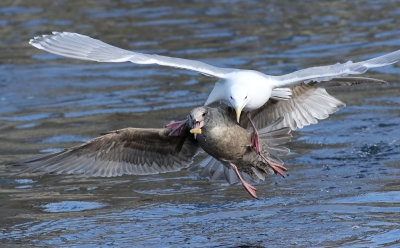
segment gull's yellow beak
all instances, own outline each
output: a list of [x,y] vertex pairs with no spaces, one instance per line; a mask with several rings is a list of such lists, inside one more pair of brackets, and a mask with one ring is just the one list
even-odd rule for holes
[[236,113],[237,121],[239,124],[241,114],[243,107],[244,106],[240,106],[236,108]]

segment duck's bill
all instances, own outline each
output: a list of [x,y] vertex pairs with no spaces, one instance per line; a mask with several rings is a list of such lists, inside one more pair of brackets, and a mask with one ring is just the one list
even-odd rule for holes
[[199,128],[194,128],[190,130],[190,133],[193,134],[201,134],[202,132],[203,131]]

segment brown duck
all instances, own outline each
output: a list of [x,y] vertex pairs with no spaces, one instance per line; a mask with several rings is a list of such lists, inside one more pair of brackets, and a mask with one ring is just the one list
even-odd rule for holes
[[[255,128],[244,115],[237,124],[235,111],[228,107],[215,108],[205,107],[194,108],[184,121],[169,125],[165,128],[154,129],[128,128],[113,131],[80,145],[55,153],[18,162],[31,166],[22,173],[42,171],[60,174],[79,174],[108,177],[126,174],[135,175],[144,175],[175,171],[191,166],[194,157],[201,148],[210,155],[199,164],[204,167],[201,176],[209,176],[212,180],[224,176],[231,183],[241,182],[250,195],[256,197],[255,188],[245,181],[263,181],[267,175],[277,173],[283,176],[286,169],[282,166],[283,162],[278,158],[278,154],[287,154],[290,150],[281,146],[290,140],[290,129],[294,129],[315,123],[320,119],[326,118],[345,104],[330,95],[322,88],[316,87],[312,84],[303,84],[292,88],[292,97],[288,100],[270,100],[262,107],[247,114],[254,120]],[[260,152],[256,152],[253,134],[256,127],[259,131],[260,143],[258,145]]]
[[[100,176],[105,177],[118,176],[126,174],[135,175],[155,174],[165,172],[177,171],[190,166],[194,156],[198,153],[199,147],[225,166],[234,170],[237,178],[227,169],[226,176],[230,182],[236,182],[238,178],[246,189],[252,196],[256,197],[255,188],[245,181],[242,175],[255,181],[264,180],[266,175],[278,173],[283,176],[286,169],[282,166],[282,161],[276,156],[278,151],[286,152],[289,150],[278,146],[290,140],[290,128],[275,129],[277,122],[260,131],[261,143],[262,150],[260,154],[256,153],[252,147],[251,142],[252,133],[236,123],[234,110],[227,108],[197,107],[191,111],[183,128],[178,136],[171,135],[171,128],[152,129],[148,128],[127,128],[113,131],[80,145],[58,152],[36,158],[20,161],[19,164],[31,165],[23,173],[43,171],[58,174],[83,174],[89,176]],[[194,134],[190,132],[197,132],[202,134]]]

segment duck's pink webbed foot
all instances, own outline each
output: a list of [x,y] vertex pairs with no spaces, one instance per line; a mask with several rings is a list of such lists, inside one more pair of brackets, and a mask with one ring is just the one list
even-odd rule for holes
[[261,157],[265,160],[274,171],[275,173],[279,174],[283,177],[285,177],[284,171],[288,170],[283,166],[279,164],[271,162],[271,161],[267,159],[264,155],[260,153]]
[[258,199],[256,193],[256,188],[245,181],[241,176],[237,168],[237,166],[232,163],[230,163],[231,167],[232,167],[239,178],[242,184],[245,189],[250,195],[256,199]]
[[166,125],[166,129],[167,128],[173,129],[172,130],[169,134],[169,136],[180,136],[182,130],[186,124],[187,120],[183,120],[183,121],[172,122]]
[[260,154],[259,137],[258,131],[257,130],[254,124],[249,115],[249,113],[246,114],[248,115],[246,115],[253,129],[252,140],[251,138],[252,144],[252,146],[257,154]]

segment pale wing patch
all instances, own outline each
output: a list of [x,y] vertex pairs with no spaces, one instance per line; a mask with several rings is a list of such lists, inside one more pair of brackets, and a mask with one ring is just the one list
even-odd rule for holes
[[251,115],[255,124],[258,129],[262,129],[277,120],[283,117],[283,121],[275,128],[289,127],[293,130],[312,124],[316,123],[320,120],[327,118],[331,114],[337,111],[341,107],[346,106],[343,102],[332,96],[323,88],[319,88],[304,84],[292,88],[292,95],[290,99],[286,100],[269,100],[264,106],[259,109],[252,111]]

